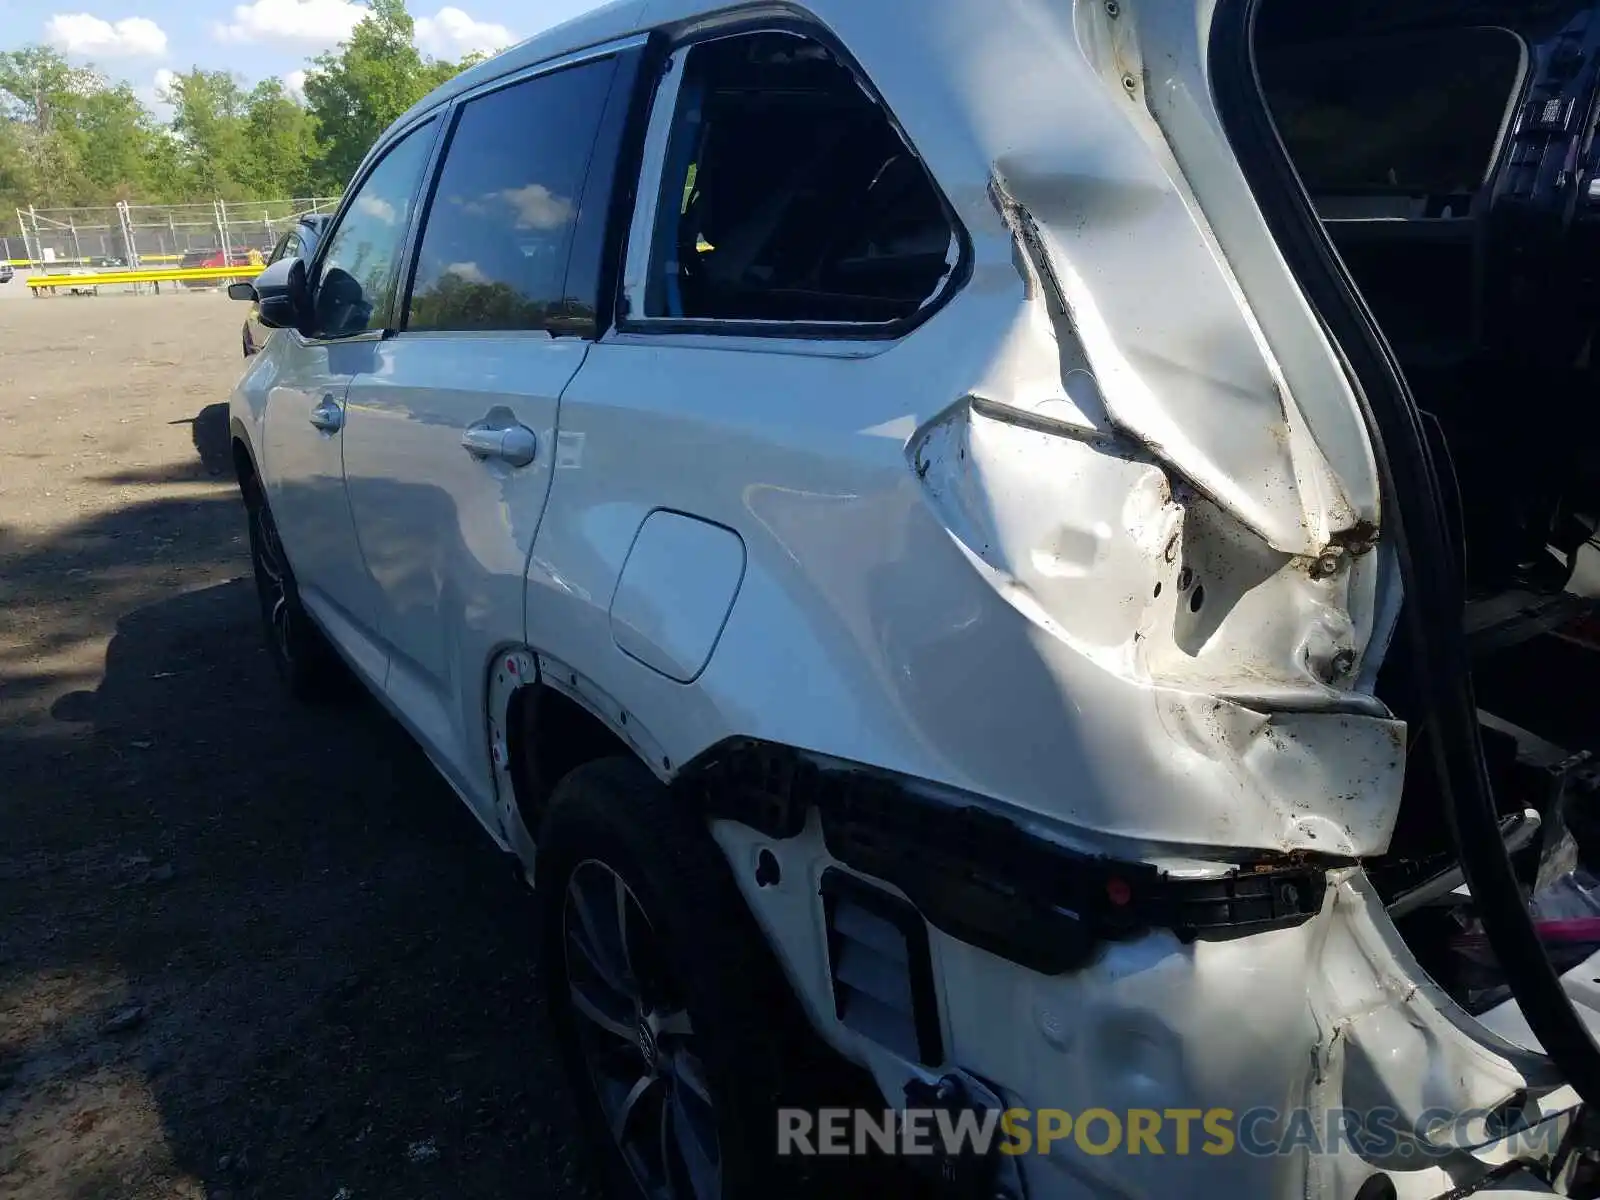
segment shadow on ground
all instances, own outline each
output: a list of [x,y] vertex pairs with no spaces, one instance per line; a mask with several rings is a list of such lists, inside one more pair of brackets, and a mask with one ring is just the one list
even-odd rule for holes
[[[593,1190],[575,1148],[569,1102],[534,994],[529,893],[409,740],[369,701],[306,710],[284,700],[260,642],[236,499],[219,495],[193,500],[160,500],[94,518],[34,545],[0,536],[0,697],[9,712],[0,743],[0,1194],[35,1197],[345,1197],[569,1195]],[[217,460],[213,408],[194,420],[199,473]],[[160,1128],[153,1147],[118,1132],[140,1127],[118,1104],[143,1104]],[[73,652],[111,631],[102,667]]]
[[193,460],[153,469],[117,472],[94,477],[94,482],[117,485],[203,481],[232,478],[233,470],[228,404],[216,403],[206,407],[192,419],[172,424],[190,424],[192,441],[196,454]]

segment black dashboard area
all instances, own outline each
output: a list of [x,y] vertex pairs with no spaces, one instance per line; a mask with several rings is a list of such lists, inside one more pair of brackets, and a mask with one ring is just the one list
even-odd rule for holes
[[1600,522],[1600,382],[1591,345],[1600,317],[1595,265],[1600,251],[1600,183],[1595,148],[1596,81],[1600,76],[1600,17],[1588,2],[1452,3],[1439,0],[1395,4],[1358,0],[1341,6],[1267,5],[1256,31],[1261,84],[1278,132],[1335,247],[1403,367],[1451,483],[1464,552],[1470,624],[1503,642],[1496,613],[1526,623],[1529,607],[1568,588],[1576,561]]

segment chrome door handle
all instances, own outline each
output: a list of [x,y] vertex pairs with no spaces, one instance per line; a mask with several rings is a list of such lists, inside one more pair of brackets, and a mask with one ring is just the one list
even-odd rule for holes
[[337,433],[343,426],[343,410],[330,392],[312,409],[309,418],[311,425],[320,431],[327,433]]
[[537,437],[531,429],[519,424],[506,427],[495,427],[480,423],[467,427],[462,436],[462,446],[477,459],[497,459],[515,467],[522,467],[533,463],[537,450]]

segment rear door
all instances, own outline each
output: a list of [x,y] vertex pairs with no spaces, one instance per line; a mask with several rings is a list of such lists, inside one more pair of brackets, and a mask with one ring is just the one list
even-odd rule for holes
[[398,333],[375,346],[371,366],[355,379],[349,393],[345,468],[350,504],[376,591],[390,659],[387,690],[394,707],[467,801],[492,824],[492,787],[483,717],[487,665],[501,646],[522,640],[523,576],[550,485],[559,398],[586,356],[594,326],[592,307],[567,303],[569,259],[589,241],[579,227],[605,217],[585,210],[585,186],[615,81],[631,72],[635,51],[625,48],[550,64],[490,85],[459,100],[417,243],[414,276]]
[[379,607],[361,553],[344,492],[345,394],[353,376],[369,367],[392,310],[395,281],[412,208],[436,137],[438,120],[430,120],[396,141],[355,185],[314,269],[309,333],[289,328],[269,342],[261,364],[248,378],[266,389],[262,455],[268,498],[304,600],[323,626],[376,684],[382,681],[385,663],[378,632]]

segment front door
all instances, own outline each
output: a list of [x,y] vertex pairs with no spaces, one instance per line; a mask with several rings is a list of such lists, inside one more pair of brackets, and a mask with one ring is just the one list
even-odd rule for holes
[[353,376],[370,369],[392,307],[392,292],[413,200],[434,140],[436,122],[429,122],[397,142],[359,183],[327,242],[311,288],[312,313],[306,330],[287,330],[267,343],[266,362],[253,374],[267,390],[262,453],[269,501],[306,606],[362,672],[380,684],[385,673],[376,594],[362,556],[344,487],[346,396]]
[[565,288],[584,181],[617,64],[602,58],[518,78],[460,102],[420,237],[414,281],[398,332],[377,346],[372,367],[354,380],[349,395],[345,467],[350,503],[378,596],[390,661],[387,690],[393,706],[483,820],[494,825],[492,776],[483,731],[487,668],[499,649],[522,640],[523,579],[551,480],[559,399],[590,346],[575,330]]

